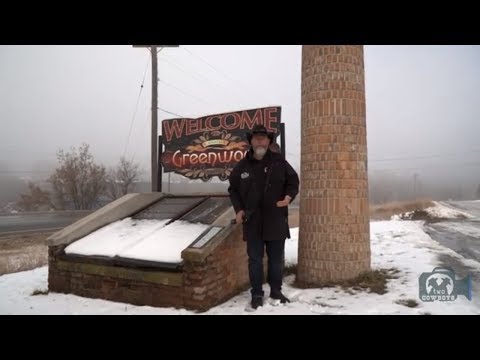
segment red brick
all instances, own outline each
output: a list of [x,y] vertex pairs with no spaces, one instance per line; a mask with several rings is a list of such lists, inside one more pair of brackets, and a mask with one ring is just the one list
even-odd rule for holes
[[[307,119],[302,115],[302,135],[308,135],[308,141],[302,141],[301,204],[298,276],[300,281],[312,284],[356,276],[358,272],[368,270],[370,262],[368,201],[367,196],[368,180],[364,162],[367,157],[363,55],[363,46],[304,46],[302,61],[302,114],[309,113]],[[308,105],[313,93],[320,97],[319,106],[312,107]],[[309,128],[312,121],[315,131]],[[329,89],[319,93],[317,89]],[[330,239],[328,244],[324,243],[325,239]],[[347,243],[354,246],[343,246]]]

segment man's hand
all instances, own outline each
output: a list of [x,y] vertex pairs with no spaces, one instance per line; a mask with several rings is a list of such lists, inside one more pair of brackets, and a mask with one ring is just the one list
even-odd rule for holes
[[243,224],[245,214],[244,210],[240,210],[236,215],[236,224]]
[[285,207],[289,205],[291,200],[291,197],[287,195],[286,195],[284,199],[285,200],[278,201],[276,205],[278,206],[276,207]]

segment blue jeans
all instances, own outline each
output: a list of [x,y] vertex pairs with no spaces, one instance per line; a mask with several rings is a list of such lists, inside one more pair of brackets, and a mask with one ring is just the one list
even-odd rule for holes
[[283,277],[285,240],[268,241],[256,240],[247,240],[247,247],[249,275],[251,287],[251,292],[252,296],[263,296],[263,281],[264,277],[263,264],[264,249],[266,249],[268,260],[268,269],[267,280],[271,289],[271,293],[279,293],[281,290]]

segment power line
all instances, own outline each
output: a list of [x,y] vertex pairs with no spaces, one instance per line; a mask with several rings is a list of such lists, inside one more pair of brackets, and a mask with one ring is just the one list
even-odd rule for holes
[[185,116],[177,114],[173,112],[171,112],[167,110],[161,108],[157,108],[161,111],[172,115],[177,116],[181,118],[186,118]]
[[192,52],[184,46],[181,48],[191,55],[198,58],[199,59],[208,66],[215,71],[228,79],[232,81],[236,81],[229,76],[215,67],[207,61],[202,57]]
[[130,139],[134,121],[136,117],[141,96],[143,90],[147,72],[151,59],[149,55],[148,60],[145,69],[139,93],[136,104],[134,113],[131,121],[126,143],[123,154],[123,157],[125,157],[128,146]]
[[434,168],[442,168],[461,167],[480,166],[480,162],[474,162],[472,163],[450,164],[435,165],[425,166],[421,166],[408,168],[404,168],[382,169],[371,169],[370,167],[369,171],[375,171],[379,172],[384,171],[388,172],[389,171],[410,171],[414,170],[417,171],[425,169]]
[[[147,133],[148,122],[149,114],[147,110],[145,113],[146,114],[145,119],[143,122],[143,129],[142,133]],[[185,116],[172,112],[162,108],[158,108],[158,110],[181,118],[185,118]],[[137,142],[137,144],[133,153],[131,162],[132,161],[133,162],[136,156],[140,142]]]
[[212,105],[212,104],[205,100],[189,93],[188,93],[181,89],[176,86],[166,82],[164,80],[160,80],[158,81],[170,87],[175,89],[185,95],[193,98],[199,101],[208,105]]
[[476,153],[480,152],[480,150],[470,150],[470,151],[454,153],[444,154],[439,154],[423,156],[408,157],[398,158],[375,159],[369,160],[369,162],[374,162],[393,161],[400,161],[409,160],[422,159],[439,158],[443,157],[461,155],[471,153]]
[[[184,73],[202,82],[202,85],[206,83],[208,83],[222,89],[224,89],[230,92],[232,91],[232,89],[224,85],[217,82],[215,82],[208,78],[192,70],[188,71],[182,66],[179,65],[173,61],[169,61],[164,55],[160,60],[166,62],[171,65],[172,65]],[[233,100],[231,104],[234,104]]]
[[0,170],[0,174],[12,174],[23,173],[27,174],[38,173],[49,173],[53,171],[54,170]]
[[[231,81],[235,82],[242,86],[248,93],[255,91],[256,93],[256,89],[252,88],[249,88],[244,84],[240,81],[231,77],[227,74],[220,70],[215,67],[210,63],[202,57],[197,54],[194,53],[190,50],[184,46],[181,48],[191,55],[196,57],[212,69],[218,73]],[[265,99],[267,99],[263,97],[266,96],[257,92],[257,95],[259,95]],[[271,100],[266,102],[272,104]]]
[[[145,119],[143,122],[143,126],[142,133],[148,133],[148,123],[149,115],[150,115],[148,111],[148,105],[146,105],[145,108]],[[142,142],[137,142],[137,144],[133,153],[132,158],[132,162],[135,158],[136,154],[138,150],[139,144]]]

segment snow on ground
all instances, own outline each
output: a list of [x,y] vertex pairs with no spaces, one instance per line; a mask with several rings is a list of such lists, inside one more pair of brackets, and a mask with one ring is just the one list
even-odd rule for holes
[[[444,202],[438,202],[434,201],[434,206],[424,209],[424,210],[431,218],[446,219],[455,219],[462,218],[471,219],[475,217],[467,212],[464,212],[458,209],[454,209]],[[391,220],[411,219],[415,211],[411,211],[401,214],[391,216]]]
[[[399,270],[398,278],[389,280],[387,293],[381,295],[337,287],[316,289],[300,289],[293,287],[294,275],[285,277],[284,293],[294,301],[290,304],[278,305],[268,302],[254,312],[245,311],[250,298],[248,290],[203,314],[300,314],[304,315],[321,314],[480,314],[478,302],[468,300],[462,295],[452,302],[436,302],[430,303],[419,301],[418,279],[422,272],[430,272],[438,265],[437,256],[445,254],[455,257],[475,270],[480,272],[480,263],[473,260],[466,260],[451,250],[440,245],[423,232],[422,221],[383,221],[371,223],[372,269],[395,268]],[[32,292],[47,289],[47,268],[43,267],[32,271],[0,276],[0,314],[195,314],[194,312],[164,308],[140,307],[127,304],[84,298],[72,295],[53,294],[32,296]],[[295,264],[297,256],[296,251],[298,239],[298,229],[291,229],[292,239],[286,241],[286,264]],[[398,300],[417,300],[418,306],[411,308],[397,303]],[[268,285],[264,285],[265,293],[269,292]]]
[[130,315],[153,314],[179,314],[190,313],[185,310],[177,310],[147,307],[140,307],[122,303],[117,303],[103,300],[91,299],[72,295],[58,294],[54,293],[46,295],[41,295],[31,296],[32,292],[36,290],[47,290],[48,267],[43,267],[31,271],[5,275],[0,278],[0,314],[24,314],[28,315],[49,314],[84,315],[85,314],[126,314]]
[[452,230],[464,235],[478,239],[480,239],[480,227],[478,223],[468,222],[462,221],[464,222],[456,222],[450,221],[448,222],[439,222],[434,224],[435,227],[439,229],[449,230],[452,231]]
[[[422,231],[423,222],[417,221],[384,221],[371,223],[372,269],[379,269],[397,268],[400,272],[398,279],[389,280],[387,293],[382,295],[357,291],[350,294],[340,288],[308,289],[296,289],[291,286],[294,279],[294,275],[286,277],[284,289],[286,294],[295,301],[290,304],[276,306],[268,305],[258,309],[254,314],[426,314],[480,314],[480,308],[462,296],[453,302],[448,303],[444,302],[427,303],[419,300],[419,291],[418,278],[422,272],[430,272],[437,266],[436,255],[447,254],[464,259],[453,251],[441,246]],[[250,300],[247,292],[207,312],[213,314],[242,314],[244,310],[244,304]],[[296,263],[297,254],[294,248],[298,235],[298,229],[291,229],[292,239],[287,241],[285,255],[287,264]],[[419,304],[416,308],[411,308],[395,303],[399,300],[410,300],[416,300]],[[476,269],[480,271],[480,263],[475,262]],[[465,260],[471,267],[472,261]],[[268,285],[265,291],[268,295]]]
[[287,267],[292,266],[297,264],[298,244],[298,236],[299,228],[291,228],[290,231],[291,239],[287,239],[285,243],[285,266]]
[[435,218],[449,219],[456,218],[472,218],[475,217],[466,212],[461,211],[453,208],[449,206],[443,202],[434,202],[434,206],[425,209],[425,211]]

